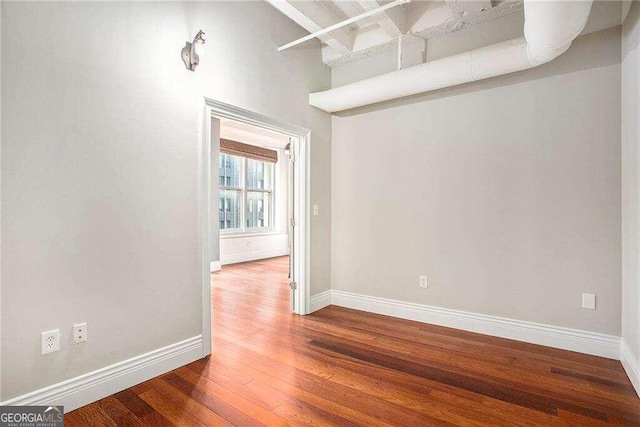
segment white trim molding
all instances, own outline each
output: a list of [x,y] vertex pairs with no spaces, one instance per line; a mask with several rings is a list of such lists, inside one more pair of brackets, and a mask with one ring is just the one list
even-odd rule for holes
[[[201,166],[203,170],[201,185],[203,191],[202,196],[201,211],[202,223],[201,227],[202,259],[207,261],[202,264],[203,324],[204,350],[205,354],[211,353],[211,314],[209,272],[211,234],[212,214],[214,210],[211,204],[211,171],[214,154],[211,149],[211,117],[222,118],[255,126],[289,136],[291,140],[291,150],[295,159],[293,170],[293,197],[296,202],[293,207],[293,218],[295,218],[295,230],[293,238],[293,275],[292,279],[297,285],[293,293],[293,311],[297,314],[304,315],[308,313],[309,303],[311,238],[310,237],[310,195],[311,191],[310,172],[310,156],[311,130],[283,122],[277,119],[205,97],[204,102],[203,162]],[[222,256],[222,266],[226,262]]]
[[270,258],[282,256],[289,255],[289,248],[280,248],[257,251],[235,254],[225,255],[221,255],[221,260],[220,264],[224,265]]
[[400,301],[340,291],[331,290],[331,304],[343,307],[458,329],[483,334],[573,351],[620,360],[621,342],[620,337],[593,332],[493,316]]
[[624,338],[622,338],[621,343],[621,350],[620,359],[623,366],[635,390],[640,398],[640,362],[631,350],[628,344]]
[[203,344],[202,335],[193,337],[123,361],[41,389],[1,402],[0,406],[13,405],[64,405],[65,413],[103,398],[192,362],[201,358],[203,351]]
[[328,290],[321,293],[314,295],[310,297],[309,312],[312,313],[328,306],[331,305],[332,299],[332,290]]
[[214,261],[210,262],[210,272],[216,272],[221,270],[221,261]]

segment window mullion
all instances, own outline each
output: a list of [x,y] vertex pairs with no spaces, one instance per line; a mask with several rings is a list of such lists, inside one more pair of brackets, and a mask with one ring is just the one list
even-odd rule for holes
[[242,203],[243,201],[241,220],[242,218],[241,230],[245,233],[247,229],[246,224],[247,195],[247,180],[248,182],[247,175],[248,171],[247,158],[243,158],[242,166],[243,170],[242,177]]

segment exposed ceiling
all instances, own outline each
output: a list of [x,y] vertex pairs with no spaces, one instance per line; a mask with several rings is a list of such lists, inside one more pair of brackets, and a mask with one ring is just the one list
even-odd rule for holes
[[[394,48],[398,45],[399,36],[402,35],[402,43],[423,42],[428,39],[448,35],[469,27],[517,12],[522,12],[523,4],[522,0],[413,0],[408,3],[399,5],[392,8],[330,32],[319,37],[323,44],[323,61],[330,66],[352,61]],[[274,7],[311,33],[388,4],[391,0],[267,0]]]
[[[524,7],[522,0],[412,0],[405,4],[401,4],[318,37],[323,43],[322,53],[323,61],[330,67],[354,62],[359,63],[360,59],[373,57],[384,52],[399,51],[397,67],[402,68],[427,60],[426,47],[428,43],[457,39],[458,44],[464,37],[473,38],[478,36],[471,28],[487,28],[494,25],[505,30],[504,40],[494,40],[488,43],[494,43],[521,36]],[[368,11],[390,4],[393,0],[265,0],[311,34]],[[622,22],[625,1],[594,0],[588,22],[582,35],[618,25]],[[469,40],[466,44],[476,49],[482,41],[481,37],[477,40]],[[509,23],[520,23],[519,34],[514,34]],[[422,59],[415,56],[422,51]],[[436,52],[427,55],[433,57]]]

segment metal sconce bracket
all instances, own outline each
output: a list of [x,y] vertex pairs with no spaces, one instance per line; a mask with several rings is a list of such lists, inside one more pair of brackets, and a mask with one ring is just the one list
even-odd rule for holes
[[196,46],[204,44],[206,40],[203,37],[204,33],[201,29],[194,38],[192,42],[186,42],[185,46],[182,48],[181,55],[187,69],[195,72],[195,68],[199,65],[199,56],[196,51]]

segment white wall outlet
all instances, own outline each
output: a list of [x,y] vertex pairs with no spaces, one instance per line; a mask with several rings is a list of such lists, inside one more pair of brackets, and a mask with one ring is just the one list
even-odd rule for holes
[[582,293],[582,308],[587,309],[595,309],[596,307],[596,294]]
[[74,324],[73,327],[73,343],[76,344],[87,341],[87,322],[79,324]]
[[41,333],[41,354],[47,354],[53,352],[60,351],[60,334],[59,329],[55,329],[57,330],[53,330]]
[[319,208],[318,204],[313,204],[313,214],[314,216],[318,216],[319,214]]
[[420,276],[419,287],[422,288],[428,288],[428,284],[427,277],[426,275],[422,275]]

